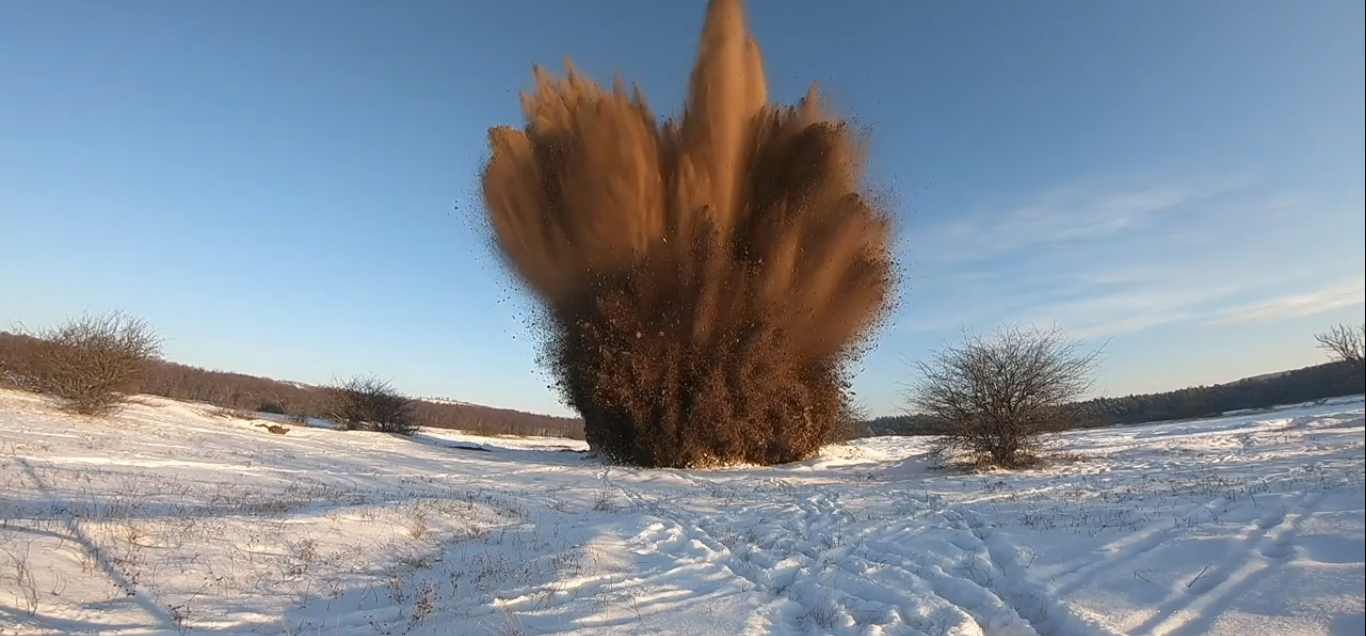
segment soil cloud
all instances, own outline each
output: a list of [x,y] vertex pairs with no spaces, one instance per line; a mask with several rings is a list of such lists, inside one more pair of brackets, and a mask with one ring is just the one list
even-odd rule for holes
[[590,446],[620,463],[671,468],[738,463],[775,464],[807,458],[817,452],[849,400],[847,374],[891,308],[895,278],[892,217],[863,188],[864,149],[849,125],[824,108],[815,87],[792,106],[769,103],[759,48],[748,34],[739,0],[710,1],[682,114],[659,122],[638,89],[627,92],[619,77],[610,91],[575,72],[569,61],[563,79],[535,67],[535,88],[521,97],[526,126],[490,129],[491,156],[482,173],[482,195],[497,248],[512,271],[540,301],[544,360],[567,402],[582,414]]

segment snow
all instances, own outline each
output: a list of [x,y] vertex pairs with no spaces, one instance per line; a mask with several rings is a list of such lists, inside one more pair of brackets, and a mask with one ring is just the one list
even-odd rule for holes
[[488,438],[429,430],[415,438],[294,426],[284,436],[202,406],[143,397],[110,420],[88,420],[60,414],[36,396],[0,391],[0,634],[471,634],[603,634],[1058,635],[1361,635],[1366,553],[1362,398],[1217,419],[1070,433],[1057,438],[1071,459],[1044,469],[969,475],[934,469],[926,454],[930,439],[881,437],[829,448],[817,459],[791,466],[704,471],[640,470],[606,466],[580,452],[582,443],[558,439]]

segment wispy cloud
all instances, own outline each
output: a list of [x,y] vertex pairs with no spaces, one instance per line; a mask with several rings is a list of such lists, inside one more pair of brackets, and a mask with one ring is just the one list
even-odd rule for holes
[[1120,335],[1163,325],[1197,318],[1218,302],[1246,291],[1246,286],[1235,283],[1228,283],[1193,286],[1163,284],[1172,282],[1159,277],[1154,280],[1129,285],[1097,287],[1093,289],[1093,295],[1081,300],[1059,303],[1045,303],[1031,309],[1027,315],[1032,322],[1038,322],[1048,317],[1069,327],[1071,331],[1082,337],[1100,337]]
[[[984,212],[912,230],[910,257],[916,262],[902,330],[937,330],[963,324],[982,327],[998,323],[1058,323],[1081,336],[1112,336],[1180,322],[1229,324],[1316,313],[1360,303],[1362,247],[1349,204],[1332,207],[1303,198],[1259,191],[1248,179],[1209,179],[1197,181],[1142,185],[1075,186],[1017,201],[995,215]],[[1351,277],[1356,282],[1320,288],[1324,281]]]
[[1087,274],[1066,274],[1022,279],[1015,272],[1003,271],[997,283],[985,286],[970,295],[962,288],[948,297],[949,304],[963,303],[957,311],[944,312],[928,307],[906,323],[905,327],[914,330],[937,330],[960,324],[980,324],[1004,322],[1034,324],[1059,324],[1080,337],[1108,337],[1178,322],[1203,318],[1251,290],[1251,284],[1237,281],[1203,281],[1182,276],[1168,268],[1155,268],[1143,276],[1132,276],[1120,269],[1096,270]]
[[1075,186],[1055,189],[1026,198],[988,203],[952,222],[931,225],[913,233],[909,240],[919,260],[956,262],[989,259],[1026,249],[1042,249],[1053,245],[1105,239],[1140,228],[1158,220],[1161,215],[1234,191],[1244,182],[1240,180],[1226,179],[1176,184],[1140,184]]
[[1230,325],[1307,316],[1366,303],[1366,279],[1360,279],[1332,285],[1306,293],[1282,295],[1266,300],[1233,308],[1224,312],[1208,324],[1215,325]]

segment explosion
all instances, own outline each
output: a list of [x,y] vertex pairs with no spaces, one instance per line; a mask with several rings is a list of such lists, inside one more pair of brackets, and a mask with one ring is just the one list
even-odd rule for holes
[[804,98],[789,106],[769,104],[759,48],[747,33],[739,0],[710,0],[682,115],[659,124],[638,88],[628,93],[618,77],[611,92],[576,73],[568,60],[563,80],[534,67],[535,89],[521,96],[526,126],[490,129],[491,156],[482,174],[483,198],[497,248],[514,273],[542,304],[543,358],[565,400],[583,416],[589,446],[620,463],[664,467],[691,467],[735,463],[775,464],[807,458],[816,453],[846,406],[849,369],[891,308],[895,275],[891,217],[861,190],[864,153],[849,125],[824,109],[814,85]]

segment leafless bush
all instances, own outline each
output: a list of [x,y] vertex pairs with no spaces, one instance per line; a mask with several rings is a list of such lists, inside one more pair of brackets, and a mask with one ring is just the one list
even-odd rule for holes
[[1339,324],[1334,326],[1327,332],[1314,335],[1319,348],[1323,350],[1334,360],[1350,363],[1357,371],[1358,376],[1366,375],[1366,331],[1366,323],[1355,325]]
[[395,390],[390,383],[372,376],[358,376],[326,388],[326,415],[347,430],[363,430],[410,435],[419,430],[413,415],[412,400]]
[[256,414],[250,411],[244,409],[227,407],[216,407],[210,411],[210,415],[217,417],[228,419],[233,419],[250,420],[255,418]]
[[147,322],[118,311],[97,315],[89,314],[37,332],[25,348],[9,351],[0,363],[5,375],[20,388],[49,395],[62,400],[71,411],[87,415],[106,415],[136,389],[149,364],[161,357],[161,339]]
[[947,432],[941,439],[941,450],[967,452],[976,463],[1010,468],[1028,465],[1038,460],[1042,435],[1074,426],[1083,414],[1071,406],[1090,386],[1100,351],[1084,351],[1080,342],[1067,338],[1061,331],[1005,327],[989,340],[966,332],[962,344],[937,351],[926,360],[914,362],[919,377],[911,386],[909,397],[912,408],[943,426]]
[[851,396],[846,399],[845,404],[826,435],[825,444],[839,444],[867,436],[870,431],[868,424],[869,417],[866,407]]

